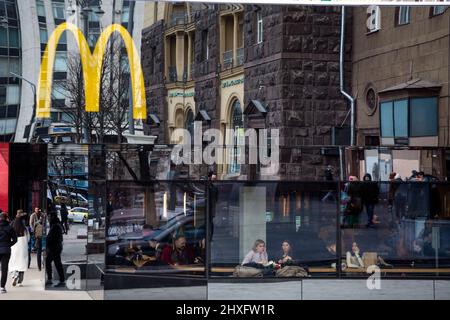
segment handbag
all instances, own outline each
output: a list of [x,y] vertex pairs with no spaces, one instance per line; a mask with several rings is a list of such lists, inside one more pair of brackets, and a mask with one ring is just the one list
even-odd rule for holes
[[263,270],[252,267],[250,267],[238,265],[238,266],[235,267],[233,274],[234,277],[263,277]]
[[299,266],[286,266],[277,270],[275,276],[278,277],[309,277],[308,272],[303,268]]

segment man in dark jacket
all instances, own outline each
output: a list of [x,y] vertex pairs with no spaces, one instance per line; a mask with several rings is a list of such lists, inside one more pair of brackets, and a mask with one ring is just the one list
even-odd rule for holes
[[367,173],[363,176],[362,194],[361,192],[362,198],[362,203],[366,210],[367,215],[368,219],[367,227],[374,227],[374,212],[375,206],[378,202],[379,194],[379,190],[377,182],[372,181],[371,175]]
[[6,285],[8,270],[8,266],[11,254],[11,248],[17,241],[17,237],[14,229],[10,226],[7,214],[2,212],[0,214],[0,254],[1,270],[1,274],[0,293],[6,293],[5,285]]
[[54,262],[59,278],[59,283],[54,286],[57,287],[65,287],[65,279],[64,272],[61,259],[61,255],[63,248],[63,230],[59,218],[54,214],[49,217],[50,229],[47,235],[46,242],[46,266],[47,278],[46,285],[50,285],[53,283],[52,280],[53,273],[52,272],[52,262]]

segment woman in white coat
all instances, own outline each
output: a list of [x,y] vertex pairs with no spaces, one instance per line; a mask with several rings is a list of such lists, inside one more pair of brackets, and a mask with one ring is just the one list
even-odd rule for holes
[[11,256],[8,268],[12,275],[13,281],[13,287],[18,283],[21,287],[24,278],[24,274],[28,267],[28,244],[30,237],[29,233],[25,225],[26,214],[22,210],[18,210],[17,214],[12,226],[17,236],[17,243],[11,247]]

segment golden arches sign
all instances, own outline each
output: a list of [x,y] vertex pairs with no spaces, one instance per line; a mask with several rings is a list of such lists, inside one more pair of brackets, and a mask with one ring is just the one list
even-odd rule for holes
[[145,90],[140,58],[132,38],[126,29],[122,26],[118,24],[113,24],[109,26],[101,33],[94,50],[92,54],[88,44],[84,36],[78,27],[70,23],[61,23],[54,31],[49,39],[42,59],[37,92],[37,109],[36,113],[38,118],[49,118],[52,88],[53,70],[57,45],[62,34],[66,30],[71,32],[74,36],[79,48],[84,81],[85,97],[85,110],[88,112],[98,112],[100,100],[100,80],[104,54],[108,40],[113,32],[118,32],[122,38],[127,51],[130,69],[133,106],[133,119],[146,119],[146,105]]

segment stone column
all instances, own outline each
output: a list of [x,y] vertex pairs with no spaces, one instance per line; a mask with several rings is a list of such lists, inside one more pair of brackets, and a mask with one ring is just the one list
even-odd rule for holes
[[187,79],[190,80],[191,78],[191,69],[192,51],[192,34],[190,31],[188,34],[188,50],[187,67]]
[[225,37],[226,33],[225,28],[226,28],[225,21],[223,17],[219,17],[220,24],[219,28],[220,32],[220,58],[219,60],[222,65],[223,65],[223,55],[225,51]]
[[164,39],[164,74],[167,79],[169,79],[169,74],[170,56],[170,49],[171,51],[169,37],[166,36]]
[[237,55],[238,37],[238,23],[239,23],[237,14],[235,13],[233,13],[233,67],[237,66]]
[[177,81],[183,81],[184,57],[185,49],[184,51],[185,41],[184,42],[185,38],[184,32],[177,32],[176,35],[176,61],[177,77]]

